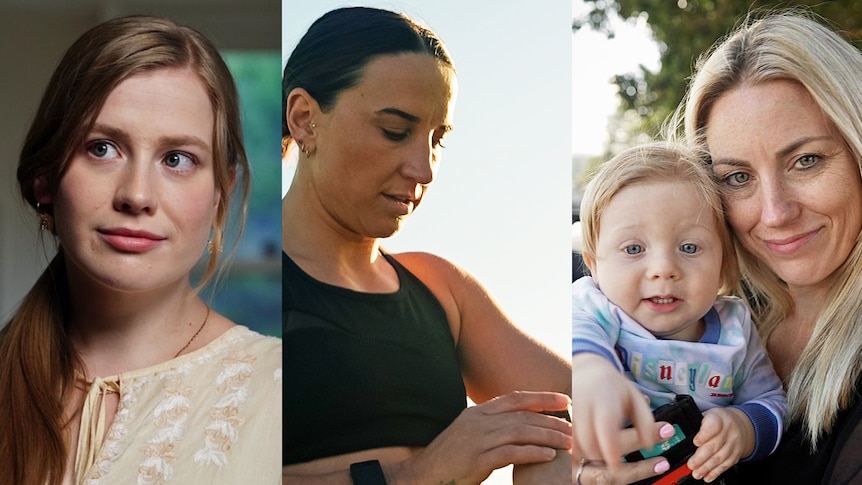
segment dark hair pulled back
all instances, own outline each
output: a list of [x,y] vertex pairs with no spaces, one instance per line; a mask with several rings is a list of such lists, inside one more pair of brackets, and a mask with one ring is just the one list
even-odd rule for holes
[[446,65],[454,68],[451,58],[444,44],[433,31],[420,25],[405,15],[385,10],[365,7],[347,7],[328,12],[314,22],[293,51],[284,69],[282,85],[282,138],[289,138],[290,134],[286,119],[286,106],[287,96],[294,88],[303,88],[315,99],[323,111],[331,109],[340,93],[358,84],[365,66],[376,56],[409,53],[428,53]]

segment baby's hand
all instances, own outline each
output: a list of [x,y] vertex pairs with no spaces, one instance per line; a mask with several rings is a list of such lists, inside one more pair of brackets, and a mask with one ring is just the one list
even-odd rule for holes
[[[630,450],[623,450],[622,441],[622,433],[637,433],[642,447],[652,446],[655,427],[655,422],[646,398],[628,379],[603,357],[588,353],[579,353],[572,357],[573,371],[572,405],[573,409],[573,458],[601,459],[611,470],[617,470],[621,464],[621,456]],[[623,425],[628,420],[633,424],[634,430],[623,430]]]
[[693,442],[699,448],[688,461],[687,465],[692,471],[693,478],[711,482],[744,457],[748,456],[754,451],[755,439],[754,428],[748,417],[739,409],[729,407],[727,408],[713,408],[704,412],[700,430],[695,436]]

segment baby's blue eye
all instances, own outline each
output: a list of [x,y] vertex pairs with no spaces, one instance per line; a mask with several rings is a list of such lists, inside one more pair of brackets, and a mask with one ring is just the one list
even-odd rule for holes
[[680,249],[683,253],[689,254],[693,254],[697,252],[699,248],[698,247],[697,245],[690,243],[686,243],[681,246]]
[[644,249],[641,245],[635,244],[631,245],[629,245],[624,248],[625,253],[629,255],[634,255],[642,253]]

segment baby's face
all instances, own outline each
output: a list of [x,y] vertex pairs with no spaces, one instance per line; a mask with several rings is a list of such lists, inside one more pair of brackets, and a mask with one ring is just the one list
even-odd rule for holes
[[687,184],[680,181],[650,181],[625,187],[614,196],[601,216],[596,255],[591,269],[598,286],[610,300],[654,335],[669,339],[697,341],[703,333],[702,318],[715,301],[721,284],[722,247],[710,206]]

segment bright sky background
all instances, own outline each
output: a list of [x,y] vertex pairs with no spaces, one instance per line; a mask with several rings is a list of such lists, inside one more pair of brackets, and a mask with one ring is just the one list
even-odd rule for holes
[[[639,72],[638,66],[642,64],[653,72],[659,68],[659,57],[657,45],[652,40],[645,20],[624,21],[615,16],[610,21],[616,36],[609,40],[605,34],[593,31],[587,25],[571,36],[571,60],[573,68],[572,99],[572,153],[595,156],[603,153],[607,139],[607,119],[616,112],[619,102],[616,93],[616,85],[610,81],[615,74]],[[572,16],[580,18],[591,10],[580,0],[572,0]]]
[[[455,130],[446,138],[440,170],[424,201],[400,234],[384,242],[384,247],[395,252],[420,250],[446,257],[477,277],[512,318],[528,332],[565,357],[570,355],[570,294],[571,254],[570,243],[571,71],[570,66],[571,8],[564,2],[549,2],[537,10],[535,1],[453,0],[403,0],[399,1],[366,1],[358,4],[403,12],[429,25],[447,44],[458,71],[459,91],[454,120]],[[284,61],[312,21],[333,8],[350,5],[342,0],[299,1],[282,10]],[[496,472],[485,484],[510,484],[509,474]]]
[[[459,83],[454,132],[447,136],[440,171],[421,207],[398,235],[384,242],[385,247],[393,252],[420,250],[446,257],[476,276],[512,318],[529,333],[565,357],[570,354],[571,196],[571,153],[601,153],[606,137],[606,119],[616,108],[616,98],[608,80],[612,74],[634,69],[636,62],[620,63],[626,50],[609,50],[627,40],[624,28],[613,43],[585,28],[574,37],[571,31],[572,11],[580,1],[543,3],[540,9],[533,0],[496,1],[418,0],[347,2],[340,0],[294,2],[282,11],[283,62],[311,23],[329,9],[351,5],[373,6],[403,12],[429,25],[442,37],[455,61]],[[508,472],[497,472],[485,484],[510,484]]]
[[[563,355],[570,354],[569,294],[570,262],[569,228],[570,210],[570,76],[569,61],[571,12],[568,5],[537,10],[530,1],[412,1],[367,2],[363,4],[404,12],[428,24],[442,37],[454,58],[459,80],[459,93],[455,111],[455,130],[446,138],[439,174],[419,209],[400,234],[385,242],[384,246],[393,251],[421,250],[441,255],[464,267],[483,283],[515,321]],[[283,13],[284,60],[313,20],[334,7],[346,5],[343,1],[324,0],[312,2],[297,2]]]

